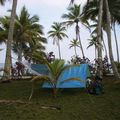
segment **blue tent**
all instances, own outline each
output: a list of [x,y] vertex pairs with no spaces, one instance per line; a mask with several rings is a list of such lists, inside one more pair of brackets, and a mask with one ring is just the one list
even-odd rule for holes
[[[88,64],[79,64],[81,65],[72,67],[65,71],[64,72],[60,77],[57,84],[57,88],[84,88],[86,84],[86,79],[89,75],[90,77],[90,74]],[[34,65],[36,64],[32,65],[32,69],[35,70],[41,74],[47,75],[49,74],[49,70],[48,70],[47,66],[39,64]],[[65,80],[70,78],[74,78],[73,77],[81,78],[79,79],[83,81],[71,80],[66,82],[62,82]],[[45,82],[42,87],[45,88],[51,88],[54,87],[50,85],[52,84],[50,84],[46,82]]]
[[[89,75],[90,77],[89,67],[88,69],[88,64],[80,64],[82,65],[72,67],[65,71],[60,77],[57,84],[57,88],[82,88],[86,86],[86,79]],[[73,80],[69,80],[71,81],[64,82],[64,80],[71,78],[72,78],[75,77],[80,78],[81,81]],[[51,88],[52,87],[49,83],[45,82],[42,87],[45,88]]]
[[31,64],[31,69],[35,71],[40,74],[47,75],[49,74],[49,71],[46,65],[42,64]]

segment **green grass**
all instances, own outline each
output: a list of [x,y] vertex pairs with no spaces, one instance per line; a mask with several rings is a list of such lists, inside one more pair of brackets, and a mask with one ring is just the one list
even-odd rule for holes
[[[32,99],[31,98],[31,103],[23,103],[25,104],[17,103],[8,103],[10,104],[4,103],[0,103],[0,120],[120,120],[120,84],[115,84],[113,79],[112,77],[110,78],[105,78],[104,81],[104,88],[105,94],[97,96],[87,94],[84,89],[69,89],[63,90],[59,93],[57,98],[55,100],[53,97],[50,89],[36,89]],[[6,83],[0,84],[0,100],[21,100],[25,102],[28,102],[28,98],[30,94],[31,89],[31,85],[29,81],[25,80],[23,81],[14,81],[10,83]],[[61,107],[61,110],[45,109],[44,109],[40,107],[44,105],[47,106],[57,106]]]

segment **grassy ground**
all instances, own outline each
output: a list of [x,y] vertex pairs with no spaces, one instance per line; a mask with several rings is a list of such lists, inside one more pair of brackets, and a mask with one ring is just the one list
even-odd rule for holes
[[[29,95],[30,95],[31,85],[29,81],[14,81],[10,83],[6,83],[0,84],[0,100],[20,100],[27,103],[0,103],[0,120],[107,120],[120,120],[120,84],[114,84],[114,80],[111,80],[114,78],[110,77],[112,78],[105,78],[104,81],[104,86],[105,94],[97,96],[87,94],[84,89],[69,89],[61,91],[56,99],[54,99],[52,95],[50,90],[42,89],[36,89],[36,91],[30,103],[28,103],[28,99]],[[48,109],[44,109],[40,107],[43,106],[57,106],[61,108],[61,110]]]

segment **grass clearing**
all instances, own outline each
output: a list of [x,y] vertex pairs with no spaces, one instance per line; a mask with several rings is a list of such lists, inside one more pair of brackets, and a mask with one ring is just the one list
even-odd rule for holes
[[[0,100],[19,100],[23,102],[24,103],[14,102],[6,103],[0,102],[0,120],[107,120],[105,119],[112,120],[120,120],[120,84],[115,84],[113,78],[114,77],[104,78],[104,86],[105,94],[97,96],[87,94],[84,89],[67,89],[61,90],[61,91],[56,99],[54,99],[52,93],[50,89],[42,89],[37,87],[33,96],[30,102],[28,100],[31,90],[31,84],[29,81],[25,80],[18,81],[14,81],[10,83],[6,83],[0,84]],[[46,106],[47,107],[52,106],[56,106],[62,108],[59,110],[48,108],[42,108],[42,106]]]

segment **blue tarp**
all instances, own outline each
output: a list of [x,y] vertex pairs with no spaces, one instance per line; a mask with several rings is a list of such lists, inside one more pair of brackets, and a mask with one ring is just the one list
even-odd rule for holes
[[35,71],[40,74],[47,75],[49,74],[49,71],[46,65],[42,64],[31,64],[31,69]]
[[[60,77],[57,84],[57,88],[81,88],[85,87],[86,81],[85,81],[88,76],[90,76],[89,67],[88,69],[88,64],[80,64],[82,65],[72,67],[65,71]],[[70,80],[72,81],[62,82],[65,80],[70,78],[74,78],[73,77],[81,78],[79,79],[83,81]],[[52,87],[49,83],[45,82],[42,87],[45,88],[51,88]]]

